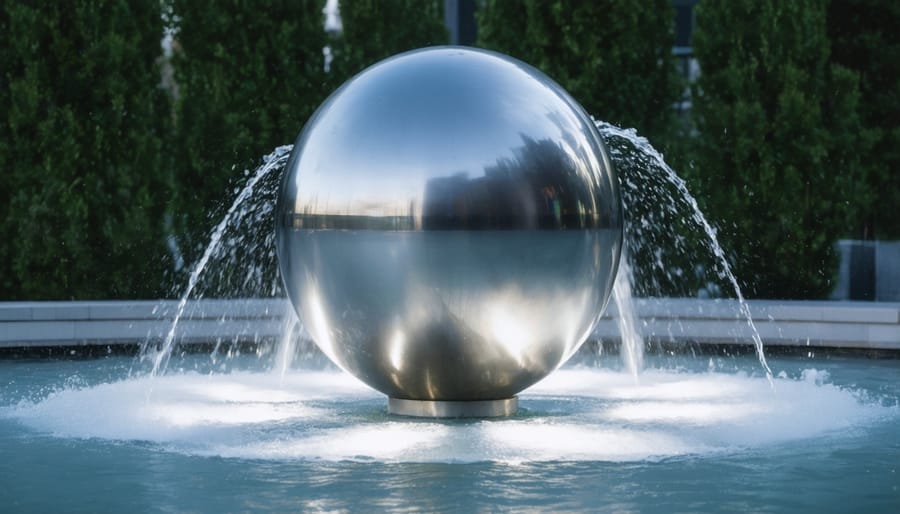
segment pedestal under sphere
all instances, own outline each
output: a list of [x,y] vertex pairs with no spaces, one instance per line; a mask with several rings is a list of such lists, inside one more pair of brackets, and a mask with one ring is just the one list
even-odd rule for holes
[[558,85],[533,67],[504,55],[470,48],[434,47],[405,53],[375,64],[344,84],[325,101],[299,134],[285,172],[277,208],[278,258],[287,293],[307,331],[328,358],[370,386],[398,400],[465,401],[508,399],[553,371],[571,356],[590,334],[608,299],[617,268],[622,238],[622,213],[617,180],[600,137],[588,114]]

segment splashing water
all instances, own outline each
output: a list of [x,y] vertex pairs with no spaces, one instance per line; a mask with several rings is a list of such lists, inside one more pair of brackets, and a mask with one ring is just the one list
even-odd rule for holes
[[[235,217],[243,217],[248,213],[238,210],[246,200],[253,194],[258,183],[270,174],[274,170],[281,170],[289,157],[293,145],[285,145],[276,148],[273,152],[264,157],[263,162],[239,193],[226,213],[223,218],[210,234],[210,241],[201,257],[190,273],[187,286],[182,294],[170,328],[164,340],[161,348],[153,358],[153,366],[149,375],[155,376],[165,371],[170,358],[176,337],[176,331],[180,320],[184,314],[187,303],[195,289],[211,258],[219,251],[225,231],[233,222]],[[269,210],[274,206],[270,205]]]
[[[792,367],[778,375],[779,396],[768,395],[763,381],[742,372],[647,370],[638,385],[625,374],[611,370],[566,368],[556,372],[521,395],[529,406],[529,415],[496,420],[460,423],[385,417],[382,396],[344,372],[313,370],[289,374],[282,380],[275,374],[243,370],[225,374],[191,372],[151,378],[146,376],[39,393],[37,398],[11,401],[14,391],[0,391],[0,424],[7,417],[17,421],[26,434],[43,433],[90,442],[98,440],[142,441],[158,449],[181,454],[257,460],[360,462],[496,462],[515,463],[566,461],[635,462],[690,455],[712,459],[760,448],[783,456],[788,443],[809,440],[821,447],[823,437],[852,438],[854,432],[871,425],[896,423],[898,411],[896,394],[865,399],[859,391],[833,382],[826,369],[797,369],[797,363],[778,363]],[[886,367],[870,387],[891,377]],[[871,377],[871,372],[851,363],[860,377]],[[152,399],[139,401],[148,387],[156,389]],[[42,380],[29,376],[22,383]],[[252,358],[239,358],[252,366]]]
[[620,352],[627,371],[637,380],[639,374],[643,367],[644,339],[638,327],[632,294],[631,283],[633,275],[627,252],[623,250],[613,289],[613,300],[616,306],[617,314],[616,320],[621,338],[621,348]]
[[[255,226],[264,225],[265,218],[274,208],[276,187],[264,188],[261,183],[274,173],[277,179],[289,156],[292,146],[286,145],[277,148],[267,156],[240,190],[222,219],[210,234],[209,243],[189,275],[187,286],[183,291],[170,328],[159,350],[151,355],[153,364],[150,376],[164,373],[176,342],[178,324],[184,316],[188,300],[196,294],[201,277],[212,265],[211,260],[225,256],[232,268],[242,270],[236,279],[228,275],[228,285],[219,287],[218,294],[235,295],[232,290],[263,281],[275,269],[274,232],[264,234],[262,242],[252,243],[240,233],[233,241],[225,239],[226,230],[241,230],[240,223],[249,217]],[[621,162],[634,160],[643,167],[662,170],[661,174],[641,169],[641,173],[649,175],[636,183],[622,176],[626,214],[631,214],[642,201],[650,183],[661,178],[675,190],[667,193],[667,203],[686,202],[691,213],[690,218],[697,227],[701,229],[721,271],[720,276],[732,286],[739,301],[740,313],[750,327],[759,360],[770,383],[774,384],[763,350],[763,345],[739,286],[716,238],[715,232],[703,215],[682,179],[666,164],[661,154],[633,129],[623,129],[602,121],[595,121],[596,126],[607,142],[612,157]],[[622,338],[622,358],[626,369],[635,379],[643,366],[644,341],[639,329],[632,296],[634,278],[633,265],[627,255],[623,257],[614,286],[612,299],[619,313],[616,321]],[[284,334],[277,343],[273,368],[282,378],[291,366],[296,348],[297,333],[302,331],[292,311],[285,318]],[[661,224],[650,216],[626,216],[626,238],[635,245],[643,229]],[[653,266],[668,273],[672,268],[661,252],[657,252]],[[677,231],[667,231],[666,238],[675,232],[674,247],[685,247],[686,241]],[[627,155],[616,142],[625,142],[638,151],[638,155]],[[258,266],[246,261],[249,255],[258,265],[260,254],[268,255],[268,261]],[[278,294],[278,286],[273,284],[267,294]],[[151,353],[147,344],[142,354],[142,359]],[[226,281],[222,273],[216,273],[216,281]],[[250,232],[259,237],[259,231],[250,228]]]
[[[750,329],[758,359],[765,372],[770,385],[774,387],[773,375],[765,357],[763,343],[754,322],[748,305],[744,298],[739,285],[726,258],[723,250],[718,242],[715,231],[706,219],[699,207],[696,200],[689,191],[686,184],[665,161],[663,157],[650,143],[646,138],[638,135],[635,129],[623,129],[600,120],[595,120],[595,124],[602,136],[606,139],[615,138],[626,141],[638,151],[644,159],[648,159],[659,169],[663,171],[662,177],[681,197],[690,207],[690,218],[705,234],[708,246],[713,253],[721,270],[720,278],[725,279],[731,286],[738,300],[740,313],[746,322]],[[615,145],[609,145],[612,157],[625,158],[621,150]]]
[[282,335],[277,347],[277,353],[275,359],[275,365],[273,369],[280,376],[280,380],[283,385],[285,377],[293,362],[296,350],[297,334],[294,333],[299,328],[299,320],[294,314],[289,302],[286,302],[285,314],[283,317]]

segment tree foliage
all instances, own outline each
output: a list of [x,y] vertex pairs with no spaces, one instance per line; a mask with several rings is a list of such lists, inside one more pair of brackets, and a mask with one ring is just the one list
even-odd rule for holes
[[[340,3],[344,32],[330,37],[323,32],[323,0],[151,0],[67,0],[61,4],[13,0],[0,4],[0,299],[67,299],[153,297],[164,293],[164,278],[173,265],[165,244],[171,236],[192,264],[245,174],[276,146],[291,142],[316,107],[343,81],[381,59],[409,49],[448,42],[439,0],[347,0]],[[900,6],[876,0],[705,0],[697,5],[694,47],[702,72],[692,92],[695,137],[681,138],[671,106],[682,96],[671,53],[673,16],[670,0],[567,2],[561,0],[479,1],[479,44],[534,64],[563,85],[590,113],[621,126],[634,127],[658,146],[673,149],[689,144],[690,168],[681,167],[729,253],[738,276],[754,297],[821,297],[829,291],[836,264],[833,242],[843,236],[900,238],[900,52]],[[678,233],[679,241],[695,238],[677,222],[662,222],[654,213],[670,186],[651,184],[658,171],[626,156],[619,173],[634,185],[628,192],[650,200],[631,202],[629,228],[652,222]],[[675,267],[691,276],[693,257],[674,257],[654,235],[636,248],[635,263],[652,262],[659,272],[637,287],[642,294],[691,294],[691,287],[658,278]],[[160,59],[165,14],[175,32],[174,75],[168,98],[161,84]],[[331,70],[326,72],[322,49],[332,48]],[[622,155],[635,150],[623,140],[614,150]],[[246,225],[268,225],[262,217],[247,217]],[[246,280],[237,274],[220,279],[225,284]]]
[[834,61],[859,73],[861,94],[860,113],[864,124],[873,140],[873,148],[864,156],[864,164],[869,172],[869,182],[872,187],[873,200],[864,212],[856,237],[900,239],[900,116],[900,30],[900,3],[880,0],[831,0],[828,10],[828,29]]
[[0,299],[44,299],[152,297],[159,294],[166,253],[162,222],[168,184],[161,156],[167,121],[165,98],[158,86],[160,79],[157,61],[163,29],[158,1],[104,1],[71,0],[63,6],[52,3],[36,8],[32,2],[9,1],[0,6],[0,153],[0,239]]
[[825,296],[831,289],[837,265],[834,244],[856,217],[869,196],[862,159],[870,142],[857,114],[859,95],[856,74],[830,61],[826,27],[826,3],[822,0],[708,0],[697,5],[694,49],[702,71],[693,93],[693,114],[698,132],[693,179],[706,213],[719,224],[719,237],[725,248],[731,251],[736,274],[753,296],[775,298],[812,298]]
[[178,89],[175,111],[176,125],[174,144],[175,198],[175,229],[188,264],[196,260],[233,189],[244,174],[277,146],[291,143],[314,110],[329,92],[324,69],[323,47],[326,43],[321,0],[227,0],[170,0],[169,8],[174,15],[177,46],[173,56],[174,76]]
[[505,53],[522,60],[540,69],[568,90],[590,114],[619,126],[632,127],[655,141],[668,137],[672,129],[674,114],[672,104],[680,98],[681,89],[672,54],[674,35],[674,11],[669,0],[570,2],[562,0],[526,0],[522,2],[489,0],[481,4],[477,13],[479,46]]
[[371,65],[394,54],[422,47],[447,44],[450,38],[443,23],[443,2],[439,0],[352,0],[339,3],[343,30],[331,43],[334,59],[331,66],[333,82],[336,86]]

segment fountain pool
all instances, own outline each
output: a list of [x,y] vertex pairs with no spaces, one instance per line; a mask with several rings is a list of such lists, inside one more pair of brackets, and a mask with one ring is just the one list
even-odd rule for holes
[[[637,168],[659,170],[667,187],[650,189],[646,178],[624,176],[623,194],[630,205],[669,204],[639,199],[637,195],[677,193],[693,214],[684,216],[672,207],[662,214],[694,224],[712,241],[713,265],[698,268],[715,273],[706,291],[732,286],[756,350],[756,357],[644,355],[641,342],[629,345],[634,353],[620,371],[584,348],[564,367],[521,393],[519,413],[499,419],[437,420],[388,415],[383,396],[318,358],[290,366],[297,341],[288,336],[268,358],[237,352],[221,360],[218,341],[212,355],[182,354],[179,318],[186,315],[189,298],[231,296],[235,294],[209,294],[202,276],[211,274],[214,290],[235,280],[252,296],[277,297],[283,292],[273,274],[274,238],[257,227],[272,226],[273,183],[291,147],[278,148],[247,182],[210,238],[211,242],[191,274],[165,339],[147,341],[139,359],[112,355],[92,360],[0,359],[0,506],[4,512],[238,511],[519,511],[710,512],[733,511],[900,512],[900,360],[764,357],[761,338],[713,231],[680,180],[648,144],[634,133],[596,122],[602,137],[630,144],[638,154]],[[637,234],[635,223],[626,227],[633,250],[660,248],[654,238]],[[671,235],[675,226],[663,217],[630,216]],[[655,269],[668,274],[677,258],[655,253]],[[622,280],[618,309],[625,311],[631,285]],[[205,273],[222,259],[234,273]],[[259,236],[259,245],[247,245],[247,235]],[[613,157],[626,158],[613,144]]]
[[646,512],[701,511],[739,511],[896,512],[900,504],[900,370],[897,360],[769,358],[777,388],[773,391],[754,357],[645,357],[645,369],[636,383],[633,374],[572,363],[521,394],[521,411],[514,417],[494,420],[440,421],[388,416],[383,396],[335,369],[295,369],[283,375],[267,369],[255,355],[233,358],[228,373],[214,373],[208,355],[179,360],[180,369],[156,377],[134,373],[135,360],[127,356],[92,360],[2,360],[0,366],[0,502],[8,512],[196,511],[517,510],[541,511],[594,510]]

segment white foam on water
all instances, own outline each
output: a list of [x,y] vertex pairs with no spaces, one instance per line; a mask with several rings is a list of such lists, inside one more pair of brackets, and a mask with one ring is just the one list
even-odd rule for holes
[[774,392],[765,378],[736,374],[646,370],[637,385],[630,374],[594,369],[562,369],[521,395],[522,414],[508,419],[464,421],[421,420],[387,416],[384,398],[347,374],[324,371],[296,371],[286,375],[243,372],[211,375],[185,374],[131,379],[89,387],[60,390],[39,401],[0,408],[0,417],[14,419],[31,430],[60,437],[149,442],[167,450],[194,455],[247,459],[412,462],[642,461],[685,455],[718,454],[822,437],[838,437],[878,420],[899,418],[898,408],[865,400],[855,391],[830,384],[827,372],[810,369],[795,378],[779,377]]
[[82,388],[67,389],[55,392],[40,402],[26,402],[0,411],[0,416],[15,418],[36,430],[61,437],[148,441],[158,443],[192,443],[201,448],[205,438],[226,435],[246,427],[256,427],[285,421],[323,418],[324,410],[309,404],[319,401],[356,395],[375,396],[368,388],[351,377],[333,372],[310,372],[291,376],[283,381],[271,374],[247,373],[202,375],[194,373],[137,378]]

